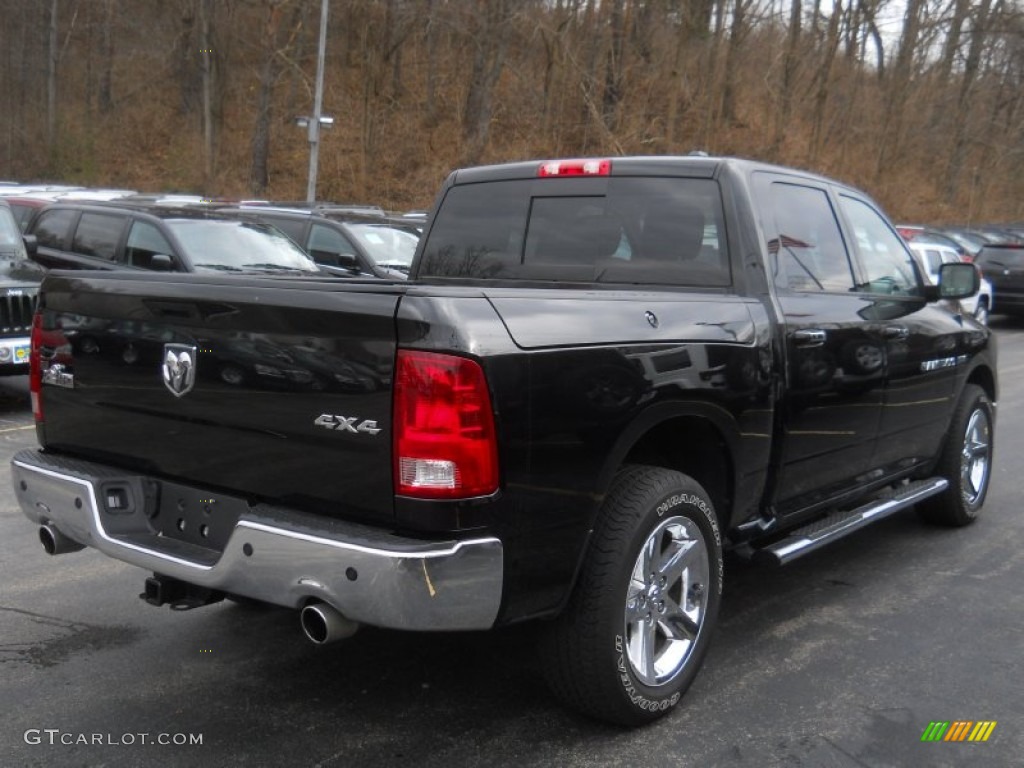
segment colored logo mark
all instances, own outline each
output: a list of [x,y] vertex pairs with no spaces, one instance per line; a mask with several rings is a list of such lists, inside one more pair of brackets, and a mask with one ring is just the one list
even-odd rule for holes
[[931,721],[921,736],[921,742],[951,741],[958,742],[968,741],[975,742],[983,742],[988,740],[997,725],[997,721]]

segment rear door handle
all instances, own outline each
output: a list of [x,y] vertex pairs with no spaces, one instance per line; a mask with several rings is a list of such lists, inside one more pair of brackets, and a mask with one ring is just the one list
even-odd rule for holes
[[813,347],[822,346],[826,340],[826,331],[818,329],[801,329],[793,332],[792,337],[795,344],[800,347]]
[[910,332],[906,326],[888,326],[883,329],[883,334],[884,338],[892,340],[901,340],[909,338]]

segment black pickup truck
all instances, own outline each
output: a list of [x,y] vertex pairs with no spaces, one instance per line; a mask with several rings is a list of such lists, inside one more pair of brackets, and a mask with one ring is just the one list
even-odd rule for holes
[[[714,627],[722,593],[724,551],[780,565],[910,505],[934,524],[965,525],[979,515],[991,477],[996,395],[995,345],[987,328],[937,302],[972,294],[979,278],[971,265],[944,264],[939,286],[926,286],[903,242],[870,198],[851,188],[807,173],[740,160],[702,157],[623,158],[513,163],[455,171],[440,191],[407,281],[334,281],[329,278],[54,272],[44,282],[33,331],[31,391],[41,450],[24,450],[11,461],[17,498],[51,554],[89,547],[153,572],[143,593],[148,602],[192,608],[229,596],[296,608],[308,637],[321,644],[348,635],[361,624],[410,630],[479,630],[537,618],[545,673],[558,697],[593,716],[626,725],[651,721],[675,705],[698,671]],[[225,378],[224,365],[244,363],[251,376]]]

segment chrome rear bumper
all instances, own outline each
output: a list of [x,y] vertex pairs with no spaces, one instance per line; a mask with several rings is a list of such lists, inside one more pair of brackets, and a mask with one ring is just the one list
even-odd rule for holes
[[66,537],[130,564],[200,586],[296,609],[313,600],[326,601],[351,620],[376,626],[412,630],[467,630],[491,628],[498,613],[502,593],[503,551],[500,540],[492,537],[428,542],[397,536],[382,530],[264,504],[253,505],[238,520],[222,552],[154,533],[141,510],[133,516],[117,515],[116,522],[98,502],[101,484],[115,482],[134,483],[146,478],[105,466],[31,450],[20,451],[11,461],[14,491],[24,514],[39,525],[52,524]]

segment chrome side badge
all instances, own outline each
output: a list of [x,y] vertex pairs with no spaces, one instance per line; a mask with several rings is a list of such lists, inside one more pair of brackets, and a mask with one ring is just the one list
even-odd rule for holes
[[364,420],[360,422],[358,417],[348,417],[331,414],[322,414],[314,421],[315,425],[328,429],[358,434],[362,433],[371,435],[375,435],[382,431],[377,425],[376,420]]
[[164,384],[173,395],[180,397],[188,393],[194,387],[197,353],[197,347],[181,344],[165,344],[162,368],[162,376]]

